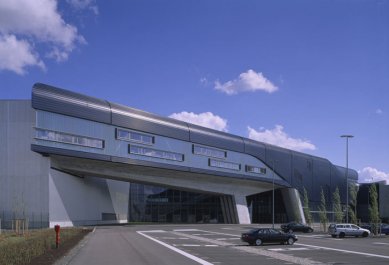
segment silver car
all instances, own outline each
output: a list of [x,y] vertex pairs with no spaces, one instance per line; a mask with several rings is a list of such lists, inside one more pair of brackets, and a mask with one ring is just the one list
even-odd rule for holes
[[353,224],[331,224],[328,229],[328,233],[334,238],[338,236],[340,238],[342,238],[346,236],[353,236],[358,237],[360,236],[365,237],[369,236],[370,232],[369,230],[365,229]]

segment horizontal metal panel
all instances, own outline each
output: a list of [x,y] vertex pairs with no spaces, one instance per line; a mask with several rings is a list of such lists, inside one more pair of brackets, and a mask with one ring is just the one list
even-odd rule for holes
[[111,122],[111,111],[108,102],[103,100],[87,96],[70,91],[47,85],[39,83],[33,85],[32,96],[32,107],[36,109],[43,110],[66,115],[90,120],[110,124]]
[[67,156],[91,159],[107,161],[110,161],[110,156],[106,155],[93,153],[77,151],[73,150],[64,149],[60,148],[50,147],[33,144],[31,146],[31,151],[33,151],[41,154],[45,156],[49,156],[50,154]]
[[163,169],[167,169],[181,171],[189,172],[190,168],[188,167],[175,165],[150,161],[138,160],[120,157],[112,156],[111,161],[115,163],[122,163],[140,166],[150,167]]
[[245,153],[253,156],[265,163],[266,163],[266,144],[249,139],[245,139],[244,137],[243,142],[244,140]]
[[196,125],[192,124],[188,124],[190,132],[190,141],[196,143],[215,147],[227,150],[239,152],[244,153],[244,145],[242,137],[237,136],[230,134],[214,130]]
[[189,141],[189,132],[187,123],[173,119],[169,118],[162,117],[146,112],[121,105],[113,103],[111,103],[112,113],[112,124],[118,126],[154,134],[173,138],[186,141]]

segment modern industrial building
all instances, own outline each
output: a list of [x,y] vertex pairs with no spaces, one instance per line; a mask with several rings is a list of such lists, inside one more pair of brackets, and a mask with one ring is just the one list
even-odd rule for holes
[[[275,206],[274,218],[276,223],[294,220],[304,221],[301,201],[304,187],[308,193],[311,211],[315,213],[320,202],[320,194],[323,189],[330,211],[332,195],[336,188],[340,188],[342,204],[346,202],[346,169],[332,164],[329,160],[256,141],[169,118],[159,116],[129,107],[43,84],[38,83],[33,86],[31,100],[1,100],[0,105],[0,215],[3,228],[9,227],[13,219],[27,219],[31,227],[46,227],[58,224],[69,226],[121,222],[222,223],[272,223],[273,190]],[[357,171],[348,169],[348,181],[357,182]]]

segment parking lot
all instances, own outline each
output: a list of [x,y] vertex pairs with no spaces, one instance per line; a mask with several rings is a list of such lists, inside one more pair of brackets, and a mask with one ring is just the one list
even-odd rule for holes
[[298,241],[293,245],[281,245],[269,244],[257,247],[248,245],[240,240],[240,234],[256,226],[239,226],[207,225],[209,226],[177,227],[164,226],[157,229],[150,228],[145,230],[138,230],[137,233],[142,235],[157,243],[162,243],[178,249],[190,254],[212,264],[237,264],[243,260],[248,264],[253,264],[258,263],[258,258],[269,264],[389,264],[389,236],[385,236],[364,238],[333,238],[326,234],[322,233],[296,233],[298,236]]
[[[213,264],[279,264],[389,264],[389,236],[372,236],[365,238],[333,238],[326,234],[318,232],[308,233],[297,233],[298,241],[293,245],[268,244],[261,246],[250,246],[240,240],[241,233],[256,227],[255,225],[143,225],[137,226],[102,227],[97,229],[88,241],[103,240],[105,247],[103,252],[95,250],[95,256],[103,253],[114,258],[120,258],[120,253],[110,253],[110,241],[116,239],[115,244],[120,245],[120,247],[132,261],[126,264],[202,264],[206,265]],[[95,257],[94,261],[85,257],[78,263],[83,264],[99,264],[98,261],[103,261],[103,257]],[[83,249],[90,254],[94,252],[88,249],[89,241],[78,254],[83,255]],[[76,256],[71,264],[78,264]],[[116,246],[112,251],[118,251]]]

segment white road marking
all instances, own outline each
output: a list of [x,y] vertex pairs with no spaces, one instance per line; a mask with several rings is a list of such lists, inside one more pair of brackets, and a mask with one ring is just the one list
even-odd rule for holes
[[167,231],[161,230],[146,230],[144,231],[138,231],[136,232],[147,233],[163,233]]
[[389,245],[389,243],[377,242],[373,242],[373,244],[385,245]]
[[186,232],[197,231],[201,231],[197,229],[176,229],[172,231],[181,232]]
[[219,241],[228,240],[240,240],[240,238],[218,238],[215,240],[221,240]]
[[[200,233],[196,234],[192,234],[192,235],[199,236],[208,236],[213,235],[215,234],[207,233]],[[174,231],[176,231],[175,229]]]
[[313,248],[300,247],[302,248],[270,248],[267,250],[276,251],[295,251],[306,250],[310,250]]
[[327,250],[329,250],[341,252],[354,254],[367,256],[376,257],[387,259],[389,259],[389,256],[387,256],[375,254],[363,252],[353,251],[346,250],[333,248],[323,247],[321,246],[309,245],[297,243],[294,244],[296,245],[310,247]]
[[145,234],[146,233],[149,231],[137,231],[137,233],[147,238],[164,246],[186,257],[199,263],[203,265],[214,265],[202,259],[190,254],[175,247],[158,240]]

